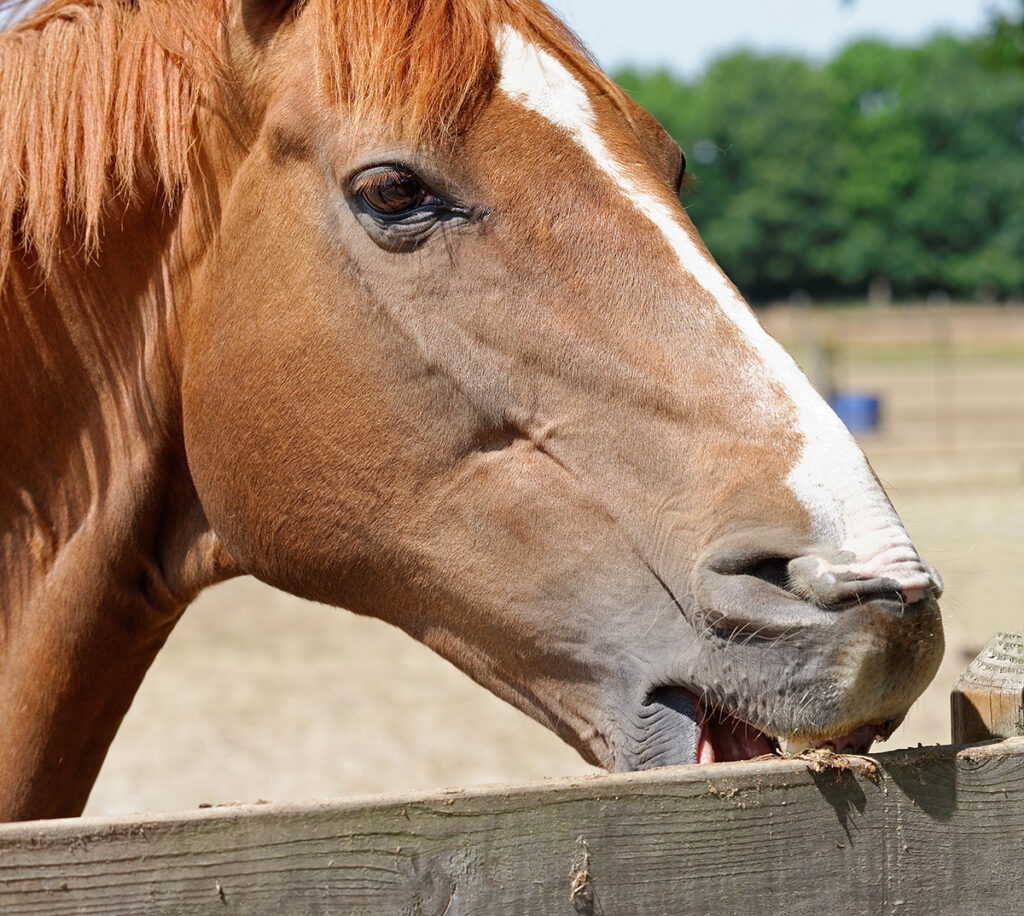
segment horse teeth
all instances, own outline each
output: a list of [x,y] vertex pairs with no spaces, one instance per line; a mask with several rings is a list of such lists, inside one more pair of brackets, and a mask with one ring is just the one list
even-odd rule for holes
[[796,756],[812,748],[812,743],[806,739],[798,737],[786,737],[783,743],[787,755]]

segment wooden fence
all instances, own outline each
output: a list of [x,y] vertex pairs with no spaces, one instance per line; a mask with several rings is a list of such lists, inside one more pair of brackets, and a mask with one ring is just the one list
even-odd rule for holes
[[630,914],[744,913],[827,914],[1024,914],[1024,738],[1012,737],[966,747],[933,747],[861,757],[829,755],[678,768],[410,797],[295,806],[261,805],[207,809],[182,815],[38,822],[0,826],[0,914],[19,914],[394,914]]

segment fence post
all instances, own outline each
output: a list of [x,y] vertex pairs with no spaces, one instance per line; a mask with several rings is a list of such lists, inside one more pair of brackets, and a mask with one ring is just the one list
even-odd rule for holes
[[952,742],[959,745],[1024,735],[1024,633],[997,633],[988,643],[957,681],[951,694],[951,720]]

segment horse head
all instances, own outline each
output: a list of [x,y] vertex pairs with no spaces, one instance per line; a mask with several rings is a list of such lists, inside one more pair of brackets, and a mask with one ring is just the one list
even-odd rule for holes
[[[64,418],[7,441],[12,527],[33,541],[5,620],[10,662],[0,722],[14,738],[0,754],[0,801],[7,816],[72,813],[81,806],[132,692],[175,619],[203,586],[244,571],[292,593],[391,621],[574,745],[589,761],[617,770],[768,753],[780,738],[858,750],[889,734],[934,674],[942,650],[938,576],[918,555],[858,446],[707,253],[678,198],[685,162],[675,142],[596,68],[565,28],[535,0],[310,0],[298,5],[242,0],[214,16],[204,4],[66,6],[59,1],[0,48],[0,77],[30,58],[60,59],[56,47],[111,56],[109,67],[56,69],[74,104],[38,103],[31,118],[8,116],[0,249],[5,324],[32,340],[43,315],[53,316],[46,360],[0,377],[6,403],[31,395]],[[23,149],[52,157],[62,183],[22,178]],[[79,143],[32,145],[47,116]],[[86,226],[88,247],[57,244]],[[84,123],[98,104],[109,128]]]
[[390,47],[387,33],[364,36],[398,72],[368,72],[366,80],[433,78],[425,93],[466,95],[449,131],[426,143],[415,117],[440,117],[429,96],[416,105],[378,88],[374,101],[311,91],[332,58],[314,58],[316,17],[301,18],[266,43],[274,66],[259,134],[234,177],[214,256],[196,283],[183,383],[186,446],[200,499],[215,531],[242,567],[291,592],[387,619],[440,652],[486,686],[554,729],[595,763],[617,769],[757,754],[779,736],[859,747],[889,733],[934,673],[941,647],[937,576],[919,557],[857,445],[779,345],[770,339],[704,248],[678,199],[684,157],[654,120],[622,97],[542,11],[513,3],[484,33],[436,35],[410,11],[393,29],[406,49]]

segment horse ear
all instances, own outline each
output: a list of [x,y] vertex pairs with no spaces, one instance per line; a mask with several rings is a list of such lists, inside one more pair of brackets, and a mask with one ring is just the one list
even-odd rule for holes
[[651,114],[631,100],[628,100],[629,114],[635,135],[648,155],[659,176],[663,179],[666,185],[673,188],[677,194],[681,192],[684,186],[686,162],[685,156],[679,146],[657,120]]
[[684,189],[692,189],[692,176],[686,172],[687,160],[683,151],[680,147],[679,152],[679,164],[677,170],[677,177],[675,183],[675,188],[677,195],[683,194]]

